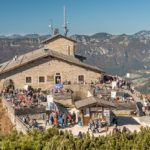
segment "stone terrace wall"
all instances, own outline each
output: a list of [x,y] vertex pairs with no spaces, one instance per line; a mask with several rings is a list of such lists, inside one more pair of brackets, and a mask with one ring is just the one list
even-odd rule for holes
[[18,132],[23,132],[21,133],[26,134],[29,129],[18,116],[15,115],[15,111],[12,106],[11,106],[9,102],[6,102],[8,101],[4,98],[6,97],[2,97],[2,102],[3,106],[6,110],[8,114],[8,116],[12,124],[15,125],[16,129]]
[[72,99],[74,100],[78,100],[86,98],[88,94],[88,90],[90,85],[88,84],[83,85],[85,84],[74,84],[72,85],[66,85],[62,86],[65,88],[63,89],[67,89],[67,88],[72,90],[73,91],[72,95]]
[[31,115],[35,114],[46,113],[46,111],[45,106],[39,106],[39,107],[25,108],[15,109],[15,115],[19,115],[18,116],[23,115],[27,115],[30,114],[28,115],[32,114]]

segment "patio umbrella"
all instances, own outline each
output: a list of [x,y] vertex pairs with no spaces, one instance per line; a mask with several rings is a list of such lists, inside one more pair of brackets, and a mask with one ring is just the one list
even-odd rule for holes
[[61,84],[55,84],[54,88],[58,89],[58,90],[63,88],[63,85]]

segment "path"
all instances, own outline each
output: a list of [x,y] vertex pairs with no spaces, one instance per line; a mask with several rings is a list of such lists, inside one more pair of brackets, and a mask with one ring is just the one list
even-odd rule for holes
[[[142,125],[140,123],[138,119],[138,117],[129,117],[119,116],[118,119],[118,127],[122,132],[122,129],[125,125],[131,132],[134,132],[135,129],[138,133],[139,132]],[[59,129],[61,130],[65,130],[63,131],[67,130],[72,132],[74,136],[77,136],[80,130],[83,134],[83,131],[85,134],[88,130],[88,126],[81,126],[75,125],[75,126],[65,128]],[[107,134],[112,134],[112,133],[114,126],[110,126],[112,127],[109,127],[109,130],[106,134],[105,129],[106,128],[102,128],[100,129],[100,133],[94,133],[94,135],[95,137],[104,135],[105,136]],[[38,120],[39,123],[41,124],[39,125],[45,127],[45,121],[41,120]],[[52,126],[46,126],[46,129],[50,128]],[[92,135],[91,131],[90,134],[91,135]],[[145,124],[144,126],[146,126]]]

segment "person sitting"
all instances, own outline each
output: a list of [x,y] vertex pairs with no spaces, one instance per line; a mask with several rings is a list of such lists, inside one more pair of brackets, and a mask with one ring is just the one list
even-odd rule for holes
[[122,130],[122,133],[126,133],[127,132],[127,128],[124,126]]
[[117,125],[115,125],[115,127],[113,129],[113,134],[117,134],[119,132],[119,128],[118,130]]

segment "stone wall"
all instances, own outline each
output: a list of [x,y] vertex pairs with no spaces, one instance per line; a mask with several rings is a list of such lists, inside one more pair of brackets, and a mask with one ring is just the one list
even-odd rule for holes
[[38,106],[30,108],[24,107],[26,108],[15,109],[15,115],[19,115],[18,116],[22,115],[26,115],[31,114],[31,115],[43,113],[46,113],[46,108],[47,107],[43,106],[36,107]]
[[48,48],[64,54],[67,55],[75,56],[74,55],[74,42],[71,41],[64,38],[60,38],[58,39],[53,41],[48,43],[49,44],[45,44],[46,48],[47,46]]
[[18,132],[23,132],[21,133],[26,134],[29,129],[18,116],[15,115],[15,111],[11,105],[7,101],[3,96],[2,98],[2,102],[3,106],[6,110],[8,114],[8,116],[12,124],[16,126],[15,127]]
[[8,114],[9,119],[10,119],[12,124],[15,124],[15,110],[13,108],[7,101],[3,96],[2,99],[3,108],[5,108]]
[[64,88],[67,88],[65,89],[69,88],[73,91],[72,95],[72,99],[74,100],[78,100],[85,99],[87,97],[89,88],[90,85],[88,84],[83,85],[85,84],[76,84],[74,85],[64,85]]
[[[24,87],[24,85],[30,85],[34,88],[40,88],[44,90],[47,89],[53,88],[55,84],[55,79],[56,73],[60,73],[61,79],[62,82],[66,81],[66,80],[71,82],[71,84],[77,84],[78,82],[78,76],[80,75],[84,75],[84,81],[90,84],[91,80],[94,81],[101,77],[101,74],[90,70],[85,68],[80,67],[76,65],[71,64],[64,61],[61,61],[57,59],[49,57],[41,59],[26,65],[14,70],[1,75],[0,76],[0,88],[2,89],[4,81],[7,79],[12,79],[14,83],[16,88],[20,88],[19,89]],[[44,83],[40,83],[39,81],[39,77],[41,76],[45,77],[45,81]],[[32,78],[32,82],[30,83],[26,83],[26,77],[30,77]]]
[[15,120],[16,130],[19,132],[23,132],[21,133],[26,134],[28,130],[30,130],[28,127],[19,117],[15,116]]

